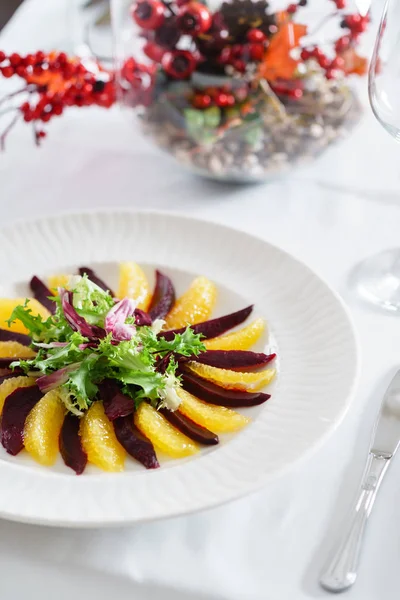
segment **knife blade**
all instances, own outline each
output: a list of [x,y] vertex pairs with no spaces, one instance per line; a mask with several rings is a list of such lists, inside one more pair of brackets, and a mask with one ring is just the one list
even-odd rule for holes
[[386,471],[400,444],[400,370],[398,370],[386,391],[375,424],[367,462],[358,495],[353,505],[338,541],[320,577],[320,584],[325,590],[335,593],[345,591],[354,584],[356,580],[362,544],[366,525],[371,512],[379,489]]
[[371,453],[377,456],[383,456],[387,455],[391,458],[396,452],[400,443],[400,369],[393,378],[384,396],[380,412],[375,425],[373,440],[371,446]]

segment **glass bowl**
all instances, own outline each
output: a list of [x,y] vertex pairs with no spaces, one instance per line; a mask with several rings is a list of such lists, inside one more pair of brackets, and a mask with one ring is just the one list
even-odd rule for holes
[[118,92],[121,103],[136,113],[143,134],[172,156],[183,166],[200,175],[230,182],[247,182],[268,180],[300,164],[311,161],[332,144],[347,135],[362,113],[360,103],[348,84],[347,77],[355,60],[351,37],[349,47],[330,57],[314,43],[308,47],[301,45],[306,33],[306,27],[295,22],[294,15],[287,12],[272,13],[266,0],[230,0],[211,5],[191,0],[112,0],[112,12],[114,28]]

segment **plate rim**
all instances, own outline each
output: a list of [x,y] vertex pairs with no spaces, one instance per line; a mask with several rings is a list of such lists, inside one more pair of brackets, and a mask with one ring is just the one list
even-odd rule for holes
[[305,262],[278,245],[239,226],[226,224],[220,221],[188,214],[184,212],[155,209],[140,209],[121,206],[109,207],[89,208],[80,210],[72,209],[64,209],[54,213],[40,214],[27,218],[20,217],[0,226],[0,234],[9,232],[21,225],[27,226],[44,222],[59,221],[66,218],[94,217],[108,215],[129,215],[129,219],[137,215],[155,215],[166,218],[183,220],[223,229],[231,235],[237,233],[251,240],[255,240],[278,252],[304,270],[324,287],[324,291],[332,296],[342,311],[354,350],[354,362],[352,380],[340,414],[336,415],[333,423],[305,450],[297,458],[272,472],[262,474],[258,481],[247,481],[241,489],[218,501],[211,499],[201,507],[195,506],[191,509],[181,508],[171,510],[163,514],[137,518],[133,516],[128,518],[123,514],[118,518],[112,518],[108,520],[75,520],[59,518],[40,518],[33,516],[17,515],[6,510],[0,505],[0,517],[10,521],[54,527],[83,528],[116,527],[148,522],[192,514],[219,506],[257,492],[270,482],[281,478],[307,460],[323,446],[342,424],[350,408],[357,389],[361,372],[361,349],[358,332],[356,328],[349,308],[340,295],[323,276],[316,272]]

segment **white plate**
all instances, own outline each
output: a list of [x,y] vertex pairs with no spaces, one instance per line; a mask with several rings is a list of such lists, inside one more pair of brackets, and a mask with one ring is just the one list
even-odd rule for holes
[[203,274],[216,282],[220,291],[219,301],[215,315],[223,314],[255,302],[256,313],[268,319],[270,334],[264,345],[276,345],[279,356],[279,372],[271,401],[251,411],[255,421],[239,434],[223,439],[221,444],[191,459],[165,462],[159,470],[146,471],[129,459],[125,473],[108,474],[92,468],[78,478],[60,462],[53,468],[42,468],[23,453],[14,458],[0,450],[0,516],[15,520],[66,526],[95,526],[130,523],[186,513],[223,503],[258,488],[313,449],[338,425],[349,405],[358,374],[357,346],[354,331],[347,312],[338,296],[305,265],[277,248],[255,237],[218,225],[169,214],[138,212],[101,212],[94,214],[69,215],[18,224],[0,232],[0,246],[3,250],[0,268],[1,296],[27,293],[26,282],[34,274],[44,277],[54,272],[67,272],[82,264],[95,266],[98,271],[112,286],[116,283],[117,263],[122,260],[134,260],[144,265],[153,278],[153,267],[158,266],[171,275],[180,294],[195,275]]

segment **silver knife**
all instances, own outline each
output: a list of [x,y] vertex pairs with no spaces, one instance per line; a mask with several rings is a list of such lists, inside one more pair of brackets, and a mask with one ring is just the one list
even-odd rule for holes
[[394,377],[386,391],[376,423],[366,466],[359,493],[350,513],[344,533],[341,537],[320,577],[320,584],[325,590],[335,593],[344,591],[352,586],[356,580],[363,537],[366,525],[375,501],[380,486],[387,469],[400,444],[400,369]]

